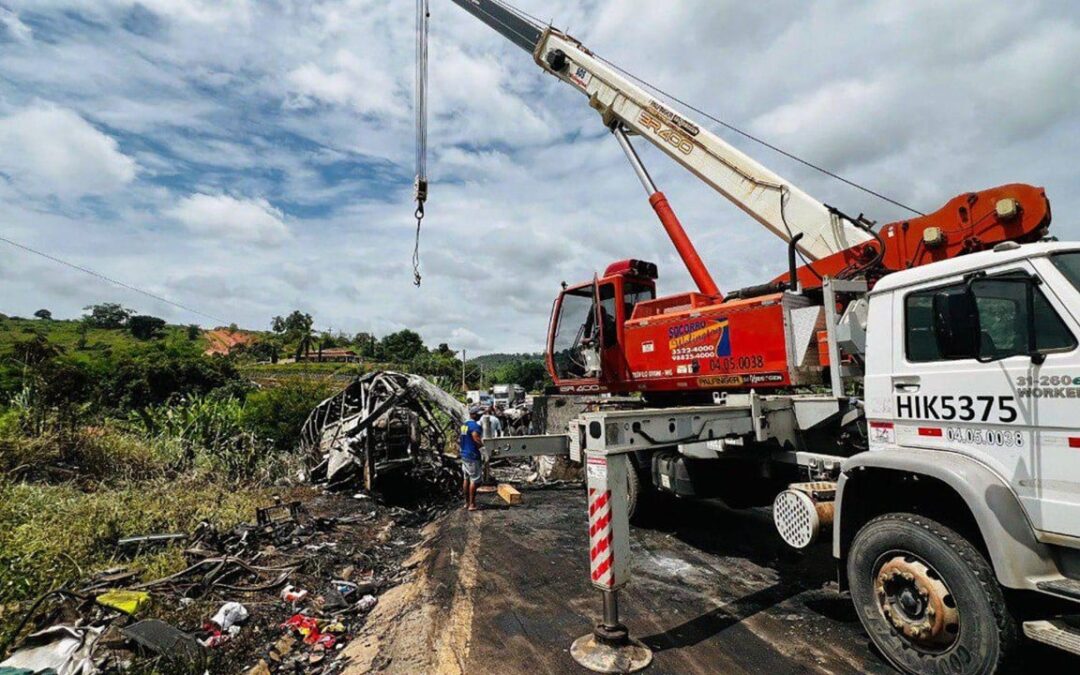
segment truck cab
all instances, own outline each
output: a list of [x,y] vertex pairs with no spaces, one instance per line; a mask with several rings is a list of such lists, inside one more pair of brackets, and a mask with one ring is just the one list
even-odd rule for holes
[[892,663],[905,672],[994,672],[1013,659],[1019,635],[1080,654],[1080,477],[1080,247],[1045,241],[1026,245],[1012,244],[889,275],[870,292],[866,337],[864,407],[870,449],[845,461],[837,486],[832,547],[860,618],[872,640]]
[[1012,245],[885,277],[870,295],[865,402],[872,451],[907,448],[956,453],[982,463],[1000,476],[1017,496],[1033,529],[1043,538],[1080,538],[1080,355],[1080,248],[1050,243],[1021,246]]
[[637,260],[624,260],[609,265],[604,274],[590,282],[564,287],[554,305],[549,326],[547,346],[547,366],[559,393],[590,393],[611,391],[619,383],[629,379],[624,349],[625,341],[625,325],[638,305],[656,298],[657,268],[655,264]]

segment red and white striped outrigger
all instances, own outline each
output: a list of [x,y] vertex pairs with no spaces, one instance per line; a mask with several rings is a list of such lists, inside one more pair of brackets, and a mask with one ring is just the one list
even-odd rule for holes
[[624,454],[606,454],[602,452],[587,452],[586,457],[589,520],[590,574],[592,584],[602,592],[604,603],[603,619],[591,633],[578,639],[571,647],[571,654],[579,663],[597,672],[633,672],[647,667],[652,661],[652,652],[641,643],[631,638],[618,616],[618,591],[629,580],[629,518],[627,483],[629,458]]

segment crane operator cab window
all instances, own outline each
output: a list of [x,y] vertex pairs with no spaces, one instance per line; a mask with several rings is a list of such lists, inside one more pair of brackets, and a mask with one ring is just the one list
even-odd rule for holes
[[597,341],[599,334],[599,330],[596,319],[595,294],[595,284],[587,284],[564,291],[558,307],[556,321],[551,339],[551,351],[555,374],[558,379],[578,379],[597,376],[599,369],[599,354]]
[[655,285],[652,283],[647,283],[630,279],[626,279],[623,283],[623,300],[624,310],[623,321],[627,321],[631,319],[634,310],[638,303],[654,300],[656,295]]
[[551,351],[555,377],[560,380],[598,378],[605,369],[612,368],[617,369],[621,360],[617,354],[622,332],[620,324],[630,318],[637,303],[655,299],[655,288],[653,284],[617,277],[568,289],[563,294],[557,312],[549,347]]

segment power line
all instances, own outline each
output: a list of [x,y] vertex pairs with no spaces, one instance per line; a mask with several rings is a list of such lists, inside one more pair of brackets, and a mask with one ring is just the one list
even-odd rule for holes
[[193,314],[210,319],[219,324],[228,324],[229,322],[225,320],[173,301],[153,293],[109,277],[88,268],[78,265],[4,237],[0,235],[0,241],[22,250],[75,270],[79,271],[109,283],[143,295]]
[[[646,88],[696,113],[729,130],[818,172],[900,208],[921,216],[926,214],[897,200],[842,176],[821,166],[783,149],[734,125],[728,123],[642,79],[598,55],[593,53],[594,57]],[[502,0],[495,0],[496,3],[524,18],[536,23],[539,28],[544,23],[536,18]]]

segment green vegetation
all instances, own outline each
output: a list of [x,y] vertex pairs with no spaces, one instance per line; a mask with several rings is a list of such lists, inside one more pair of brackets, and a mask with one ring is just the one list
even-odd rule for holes
[[[23,602],[64,583],[114,564],[116,539],[126,535],[161,532],[191,532],[203,519],[225,528],[253,519],[254,506],[264,504],[271,498],[268,488],[249,488],[241,492],[199,476],[178,480],[158,479],[124,483],[87,492],[72,484],[50,485],[0,480],[0,604]],[[155,553],[138,557],[131,564],[133,569],[142,570],[148,579],[182,570],[185,563],[179,548],[171,547]],[[0,619],[0,633],[10,630],[17,617],[5,613]]]
[[[281,478],[295,475],[297,437],[304,418],[332,389],[325,381],[286,380],[273,389],[255,387],[240,371],[241,359],[204,356],[207,343],[186,327],[167,326],[159,319],[140,316],[119,308],[90,310],[85,321],[0,319],[0,638],[11,629],[28,602],[39,595],[116,564],[116,542],[120,537],[163,532],[191,532],[203,520],[223,529],[254,518],[255,508],[269,502]],[[184,563],[180,547],[174,545],[124,562],[150,579],[179,570]]]
[[528,391],[539,391],[551,384],[550,376],[547,372],[544,354],[508,354],[496,353],[477,357],[469,360],[470,366],[483,367],[485,382],[489,384],[502,383],[518,383]]
[[504,353],[493,353],[469,358],[469,364],[483,365],[485,369],[492,370],[505,365],[522,361],[543,363],[545,359],[544,353],[522,353],[518,354]]
[[[176,326],[110,302],[88,307],[81,321],[55,320],[47,309],[36,311],[34,320],[0,316],[0,638],[11,629],[29,600],[116,564],[116,542],[120,537],[165,532],[191,532],[202,520],[224,529],[253,518],[255,509],[286,488],[274,487],[296,473],[299,431],[311,410],[350,377],[379,368],[423,374],[450,390],[460,382],[462,363],[446,343],[430,349],[416,332],[406,329],[385,336],[315,333],[311,316],[297,311],[271,321],[272,331],[257,333],[218,329],[209,337],[197,326]],[[541,388],[546,378],[541,357],[497,355],[468,362],[468,387],[481,386],[479,363],[485,363],[483,387],[496,382],[516,382],[532,389]],[[176,571],[184,563],[180,548],[174,545],[124,562],[148,579]],[[336,363],[311,361],[322,349],[347,348],[355,352],[360,362]],[[225,355],[206,355],[212,338],[223,338]],[[299,356],[308,358],[298,363],[281,363]]]

